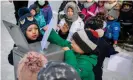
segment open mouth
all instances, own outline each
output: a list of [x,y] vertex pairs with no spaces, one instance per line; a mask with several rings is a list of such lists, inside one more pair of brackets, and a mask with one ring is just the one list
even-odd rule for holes
[[32,38],[37,38],[37,35],[33,35]]

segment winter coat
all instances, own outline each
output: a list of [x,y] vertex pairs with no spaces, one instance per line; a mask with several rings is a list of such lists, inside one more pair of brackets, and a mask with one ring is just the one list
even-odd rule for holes
[[85,21],[89,18],[93,16],[95,16],[95,12],[97,8],[97,4],[95,3],[88,8],[83,8],[81,12],[81,15],[82,13],[85,17],[84,21]]
[[101,13],[105,13],[105,9],[103,5],[102,7],[97,6],[95,13],[95,15],[98,13],[103,12]]
[[105,28],[105,37],[109,39],[113,39],[115,41],[116,40],[117,41],[119,37],[120,27],[120,23],[119,22],[115,22],[118,20],[115,20],[111,21],[107,21],[107,26]]
[[[64,52],[64,54],[65,62],[73,67],[78,73],[82,80],[95,80],[94,77],[93,68],[97,63],[97,56],[93,54],[89,55],[90,56],[86,55],[80,55],[80,54],[73,51],[73,50],[68,50]],[[56,44],[63,47],[69,47],[71,49],[71,43],[69,41],[62,39],[53,29],[52,32],[51,32],[49,37],[48,40],[49,41],[52,43]]]
[[[78,17],[78,19],[71,24],[69,31],[68,36],[66,36],[66,39],[69,41],[71,41],[72,35],[76,32],[80,30],[84,29],[84,23],[80,17]],[[66,22],[64,18],[60,21],[59,25],[63,24],[62,23],[62,22]],[[59,35],[60,35],[60,34],[59,33]]]
[[46,24],[43,14],[43,13],[40,9],[40,12],[34,16],[38,24],[42,34],[44,34],[44,30],[42,28],[46,26]]
[[[126,24],[127,23],[128,24],[129,22],[129,25],[133,25],[133,9],[132,11],[133,7],[132,9],[128,11],[123,11],[121,8],[120,12],[119,21],[121,21],[121,22],[124,26],[124,22]],[[125,17],[125,15],[126,15],[126,16]]]
[[52,9],[51,9],[50,5],[48,5],[44,7],[43,6],[42,10],[44,18],[46,22],[46,24],[49,24],[53,15],[52,13]]

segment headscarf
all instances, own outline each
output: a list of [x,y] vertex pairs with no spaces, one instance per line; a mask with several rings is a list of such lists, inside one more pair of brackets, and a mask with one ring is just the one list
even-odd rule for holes
[[[78,19],[78,15],[79,9],[77,5],[73,2],[68,2],[70,3],[67,3],[65,7],[64,12],[66,15],[66,19],[71,22],[73,22],[77,20]],[[72,8],[73,10],[73,16],[71,17],[69,17],[67,13],[68,9],[68,8]]]

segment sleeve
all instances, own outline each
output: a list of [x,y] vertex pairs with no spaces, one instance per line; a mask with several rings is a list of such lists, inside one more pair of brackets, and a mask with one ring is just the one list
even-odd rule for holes
[[40,28],[44,28],[42,27],[46,26],[46,22],[42,14],[40,14],[39,18],[40,16]]
[[120,29],[120,25],[118,24],[114,24],[113,27],[113,40],[116,41],[118,40]]
[[68,50],[64,52],[65,62],[66,63],[72,66],[78,73],[80,76],[80,69],[78,67],[78,63],[76,57],[76,56],[72,50]]
[[95,2],[92,6],[91,5],[88,11],[89,13],[89,18],[91,16],[95,16],[95,13],[97,6]]
[[50,9],[49,7],[48,16],[48,20],[46,24],[49,24],[52,18],[53,14],[52,15],[52,10],[49,4]]
[[86,8],[83,8],[81,12],[81,14],[85,15],[83,16],[86,17],[87,16],[87,12]]
[[71,48],[71,43],[61,38],[54,30],[53,28],[49,36],[48,41],[54,44],[58,45],[62,47],[67,47]]
[[79,24],[80,24],[80,30],[84,29],[85,24],[84,23],[82,20]]
[[65,7],[68,2],[69,1],[64,1],[60,4],[62,5],[59,7],[58,13],[61,11],[63,11]]

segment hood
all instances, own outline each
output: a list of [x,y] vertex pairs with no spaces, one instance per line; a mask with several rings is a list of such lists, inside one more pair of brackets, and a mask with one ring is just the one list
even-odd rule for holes
[[[70,21],[74,22],[75,21],[78,19],[78,12],[80,11],[77,5],[73,2],[68,2],[65,7],[64,12],[66,14],[66,18]],[[68,8],[72,8],[73,10],[73,16],[71,17],[68,16],[67,12]]]

